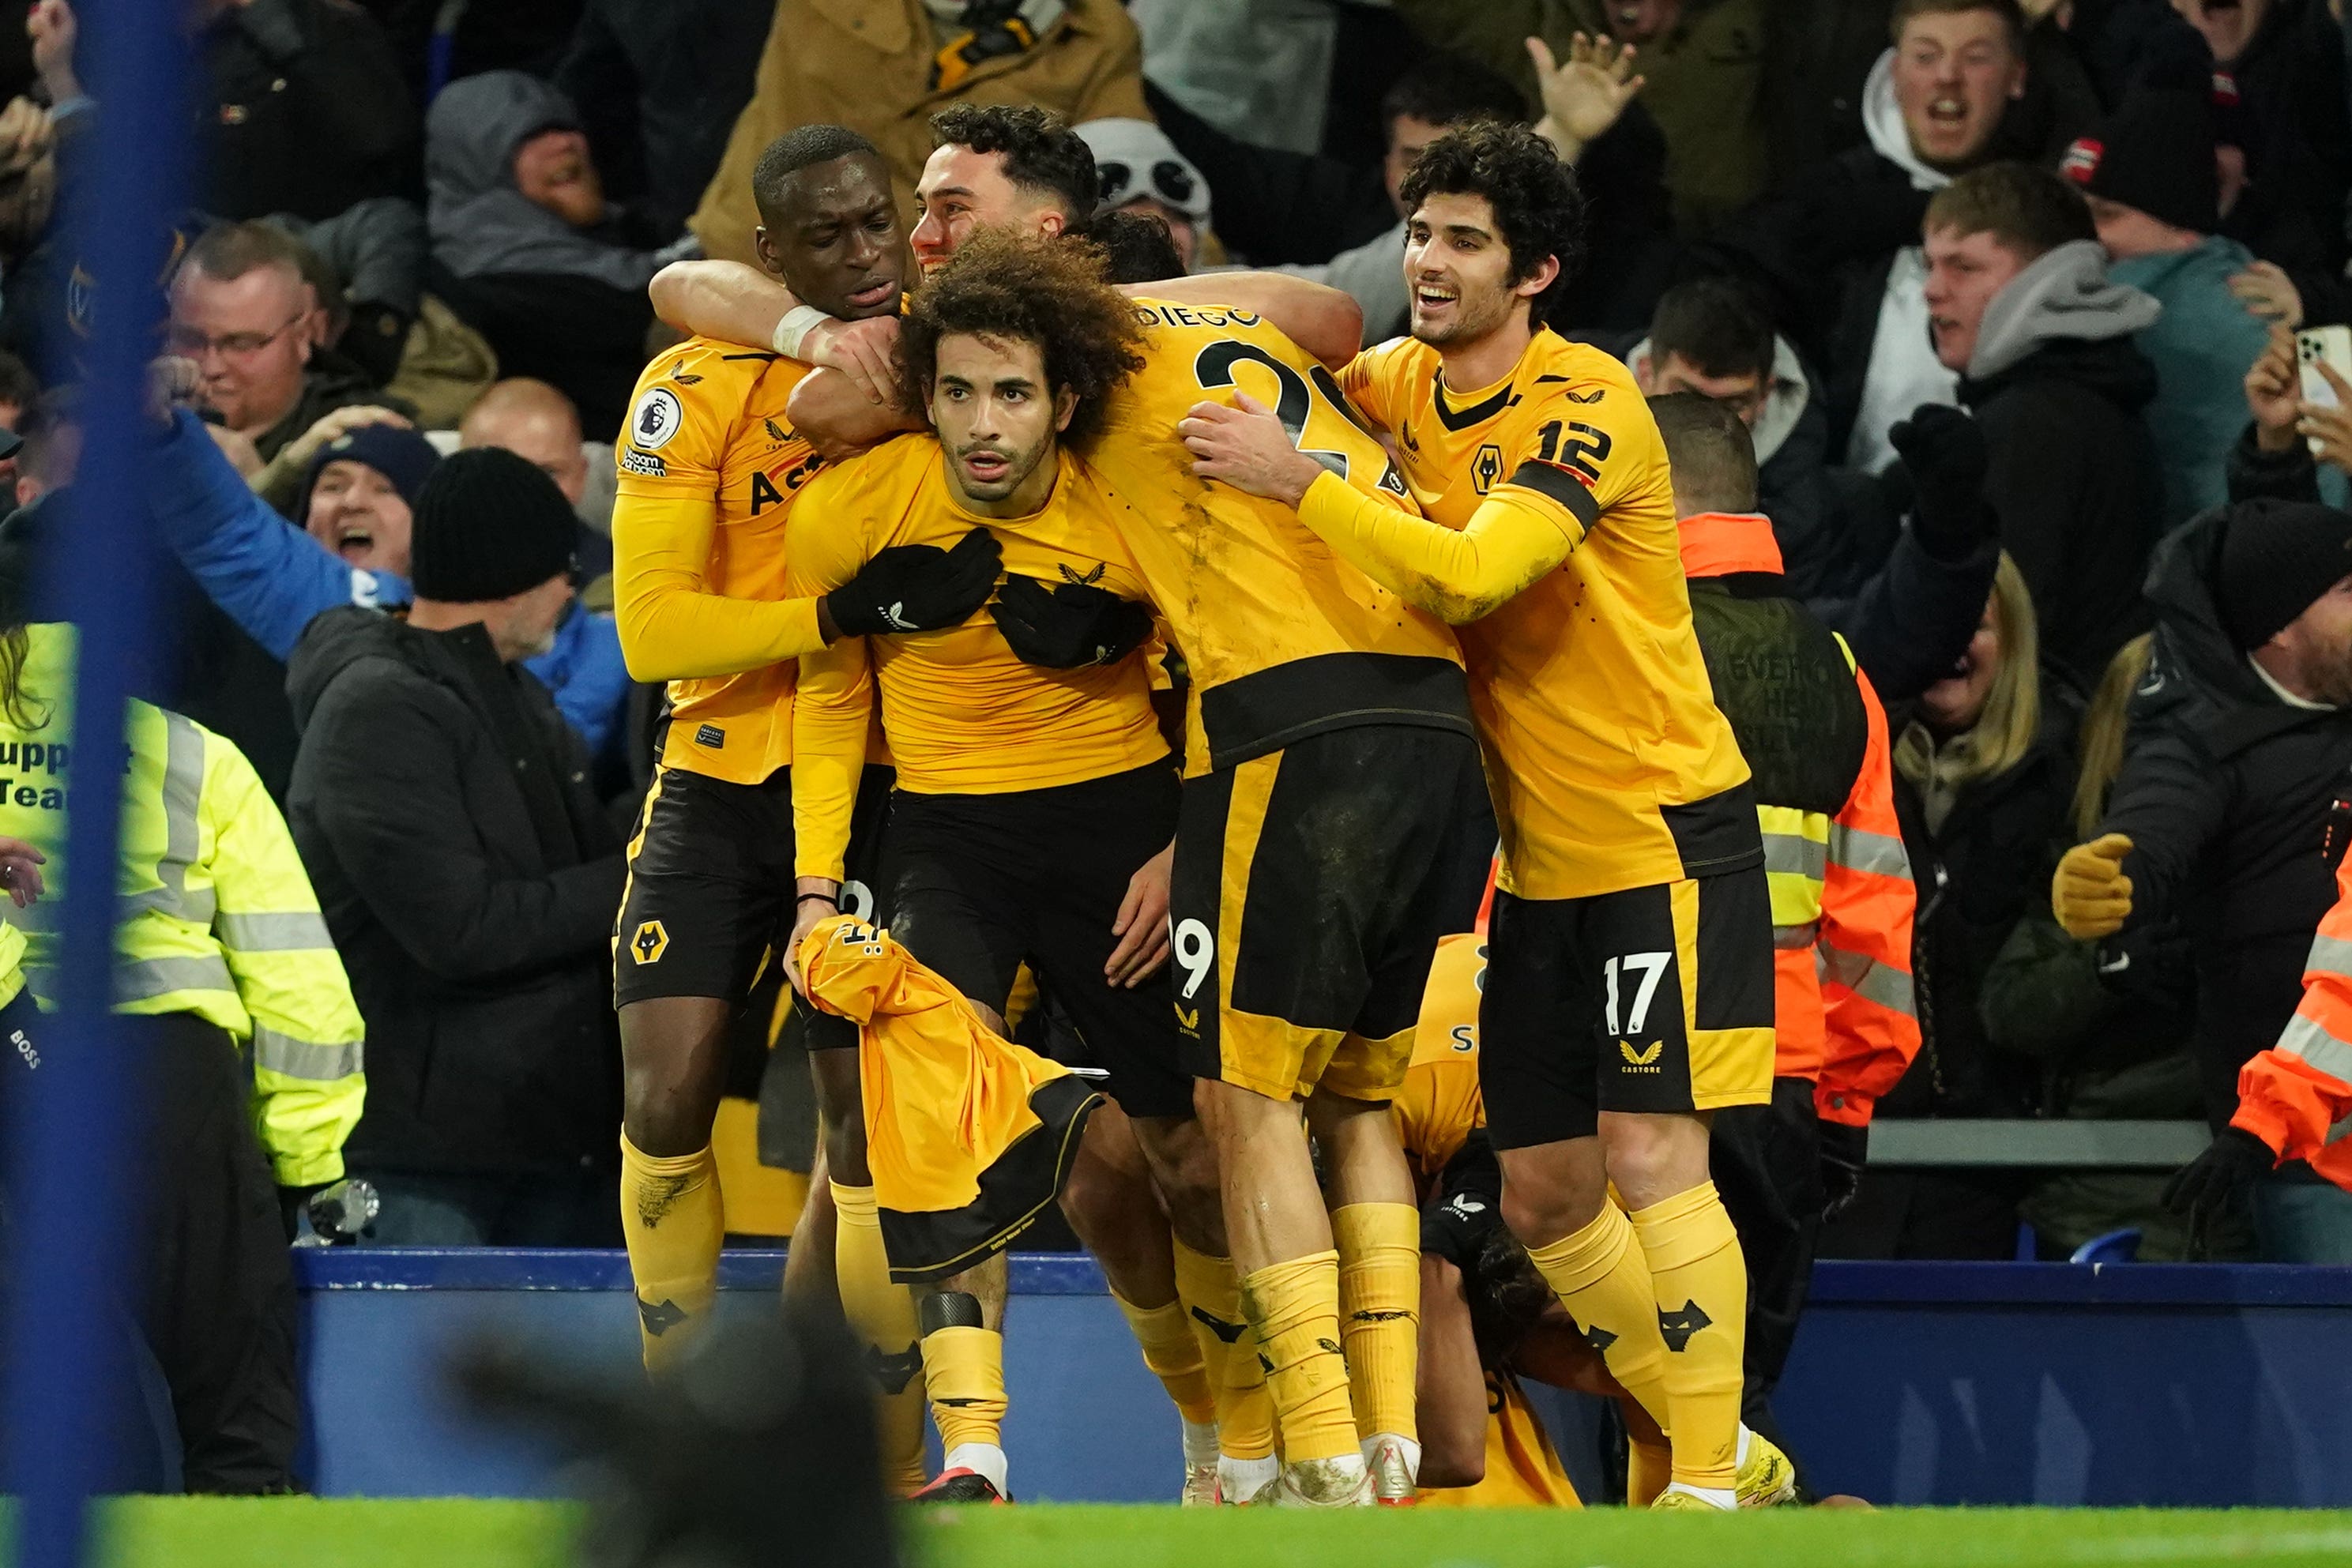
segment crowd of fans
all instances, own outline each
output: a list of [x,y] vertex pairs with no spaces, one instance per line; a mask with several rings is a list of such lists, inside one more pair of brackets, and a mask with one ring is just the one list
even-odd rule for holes
[[[750,168],[777,133],[815,120],[852,126],[881,149],[907,201],[945,103],[1038,103],[1078,126],[1101,169],[1104,204],[1163,220],[1187,267],[1269,267],[1334,284],[1362,304],[1368,342],[1404,329],[1400,179],[1445,128],[1485,117],[1533,122],[1578,172],[1587,242],[1550,325],[1622,356],[1646,393],[1698,392],[1748,425],[1790,586],[1845,637],[1889,708],[1902,826],[1919,890],[1915,958],[1923,1048],[1881,1115],[2231,1120],[2240,1062],[2278,1040],[2335,882],[2328,855],[2352,770],[2352,359],[2303,371],[2294,332],[2352,321],[2352,132],[2340,0],[1424,0],[1265,6],[1227,0],[547,0],[497,6],[402,0],[215,0],[191,7],[203,67],[192,131],[203,153],[159,349],[194,367],[142,476],[156,522],[151,569],[170,581],[176,631],[152,695],[236,742],[285,810],[367,1024],[367,1100],[349,1162],[384,1189],[379,1240],[611,1244],[619,1082],[608,946],[660,692],[630,681],[609,612],[614,441],[640,370],[668,341],[647,286],[672,258],[755,258]],[[24,438],[9,478],[26,514],[71,504],[76,345],[100,292],[73,250],[82,161],[104,104],[84,91],[68,0],[37,0],[22,51],[0,55],[0,423]],[[1832,1256],[2010,1257],[2023,1218],[2048,1256],[2130,1225],[2151,1258],[2189,1250],[2157,1173],[1872,1172],[1823,1244]],[[2295,1165],[2270,1178],[2252,1230],[2206,1227],[2201,1253],[2352,1259],[2352,1200]],[[2094,940],[2049,895],[2061,855],[2116,833],[2128,838],[2129,919]]]

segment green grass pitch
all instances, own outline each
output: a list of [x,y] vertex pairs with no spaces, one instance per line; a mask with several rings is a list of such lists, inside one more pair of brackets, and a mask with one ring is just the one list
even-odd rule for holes
[[[2352,1560],[2352,1512],[2000,1510],[1780,1511],[1718,1519],[1599,1511],[1360,1511],[1335,1516],[1104,1506],[1040,1505],[928,1511],[908,1521],[908,1568],[2019,1568],[2139,1564],[2341,1568]],[[577,1512],[562,1505],[503,1501],[137,1499],[112,1505],[105,1519],[101,1563],[117,1568],[563,1568]]]

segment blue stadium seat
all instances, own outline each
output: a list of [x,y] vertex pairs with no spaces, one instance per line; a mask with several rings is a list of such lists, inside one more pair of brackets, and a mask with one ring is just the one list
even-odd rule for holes
[[2126,1227],[2089,1239],[2077,1248],[2068,1260],[2074,1263],[2110,1263],[2136,1261],[2143,1233],[2141,1228]]

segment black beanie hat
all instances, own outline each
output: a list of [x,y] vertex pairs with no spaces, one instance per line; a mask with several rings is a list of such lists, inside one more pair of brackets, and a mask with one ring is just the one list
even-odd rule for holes
[[385,423],[359,426],[320,447],[304,473],[299,494],[290,516],[299,525],[308,517],[310,497],[320,473],[331,462],[353,461],[373,468],[383,476],[414,513],[425,483],[440,461],[440,455],[426,437],[408,427]]
[[2129,93],[2113,116],[2071,145],[2060,162],[2060,172],[2091,194],[2131,206],[2173,226],[2209,235],[2220,226],[2220,200],[2213,117],[2204,94],[2167,89]]
[[411,557],[413,590],[419,598],[459,604],[511,598],[572,570],[577,521],[554,480],[522,457],[499,447],[464,448],[443,459],[426,479],[414,508]]
[[2313,503],[2254,500],[2232,506],[2225,517],[2218,563],[2216,598],[2223,627],[2238,648],[2247,652],[2263,645],[2338,581],[2352,574],[2352,514]]

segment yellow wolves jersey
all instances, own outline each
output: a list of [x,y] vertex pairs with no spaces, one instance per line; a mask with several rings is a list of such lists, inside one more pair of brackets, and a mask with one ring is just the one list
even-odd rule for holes
[[1541,329],[1507,376],[1491,387],[1456,392],[1443,385],[1436,350],[1405,338],[1359,354],[1339,382],[1369,417],[1393,433],[1404,477],[1426,517],[1459,529],[1483,507],[1517,507],[1579,542],[1560,568],[1480,620],[1459,628],[1504,841],[1501,887],[1520,898],[1552,900],[1593,895],[1754,864],[1761,855],[1751,803],[1738,789],[1749,773],[1714,696],[1691,621],[1664,442],[1630,373],[1610,355]]
[[1103,1098],[1067,1070],[994,1034],[960,992],[908,955],[889,935],[840,915],[814,926],[799,949],[809,990],[818,1006],[859,1023],[861,1091],[876,1199],[893,1278],[906,1283],[933,1280],[971,1268],[1002,1249],[1058,1197],[1087,1120]]
[[1478,1009],[1486,960],[1486,938],[1474,933],[1444,937],[1437,946],[1415,1031],[1413,1051],[1404,1082],[1391,1105],[1407,1160],[1423,1189],[1441,1175],[1473,1131],[1486,1124],[1478,1078]]
[[[803,658],[796,705],[794,805],[801,875],[839,877],[877,684],[898,789],[918,794],[1002,793],[1082,782],[1144,766],[1169,755],[1151,706],[1146,652],[1139,648],[1113,665],[1054,671],[1021,662],[983,608],[958,628],[877,639],[847,638]],[[948,485],[940,446],[929,436],[903,436],[818,475],[793,508],[788,537],[788,594],[820,594],[845,582],[879,549],[910,543],[949,548],[973,528],[990,528],[1003,543],[1003,570],[1048,582],[1084,581],[1129,599],[1148,599],[1148,585],[1128,555],[1100,489],[1076,457],[1063,452],[1054,492],[1043,510],[1024,519],[985,519],[962,508]]]
[[[617,490],[614,525],[617,621],[633,665],[677,668],[681,659],[727,670],[729,644],[760,664],[669,683],[671,721],[662,763],[738,783],[758,783],[790,763],[793,653],[818,643],[814,605],[784,606],[784,525],[794,497],[821,461],[786,423],[786,399],[810,367],[768,353],[697,337],[655,359],[642,374],[616,450]],[[695,595],[774,601],[734,609]]]
[[1485,1375],[1488,1408],[1484,1479],[1471,1488],[1420,1489],[1417,1500],[1423,1506],[1473,1508],[1583,1507],[1551,1443],[1517,1378],[1507,1372],[1489,1370]]
[[1328,371],[1273,326],[1247,311],[1137,300],[1150,331],[1146,366],[1110,394],[1107,425],[1085,455],[1114,491],[1121,532],[1196,686],[1188,772],[1228,768],[1313,734],[1373,722],[1471,730],[1458,652],[1450,631],[1340,559],[1286,507],[1198,477],[1175,427],[1196,402],[1244,392],[1278,410],[1297,443],[1355,486],[1409,511],[1412,505],[1379,441],[1353,422]]

